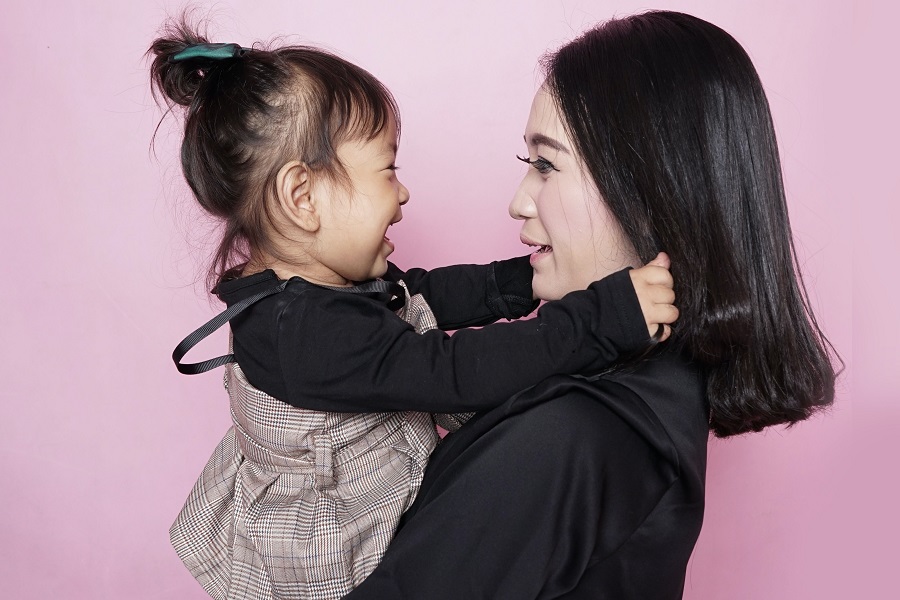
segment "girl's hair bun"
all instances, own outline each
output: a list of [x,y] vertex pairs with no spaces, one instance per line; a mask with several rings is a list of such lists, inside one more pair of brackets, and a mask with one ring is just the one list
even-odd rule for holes
[[274,255],[279,251],[272,241],[269,210],[279,169],[289,161],[301,160],[324,179],[349,186],[349,179],[336,154],[336,146],[346,141],[373,140],[393,123],[398,137],[401,123],[396,103],[389,91],[367,71],[331,53],[310,46],[288,45],[269,48],[261,44],[246,48],[234,43],[211,44],[194,10],[166,23],[146,54],[151,59],[150,76],[154,98],[170,112],[177,106],[184,107],[184,134],[180,151],[183,174],[201,208],[224,224],[223,235],[210,269],[210,289],[232,268],[246,261],[254,251]]
[[151,45],[148,54],[154,56],[150,71],[154,95],[164,95],[168,102],[184,106],[191,105],[203,81],[205,74],[215,61],[201,57],[196,57],[175,61],[171,58],[180,53],[190,46],[198,44],[208,44],[209,40],[188,23],[183,17],[181,21],[167,23],[160,35]]

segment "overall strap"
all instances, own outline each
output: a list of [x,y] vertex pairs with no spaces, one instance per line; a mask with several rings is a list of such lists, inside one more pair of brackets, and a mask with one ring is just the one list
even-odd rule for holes
[[[197,363],[184,363],[180,362],[187,352],[226,323],[257,302],[269,296],[282,292],[291,280],[280,282],[275,286],[258,293],[232,305],[186,337],[176,347],[173,352],[172,357],[178,371],[183,374],[199,374],[235,361],[234,354],[224,355]],[[380,280],[373,280],[357,286],[347,287],[317,286],[336,291],[359,294],[386,293],[400,300],[405,299],[405,292],[403,287],[396,283]]]

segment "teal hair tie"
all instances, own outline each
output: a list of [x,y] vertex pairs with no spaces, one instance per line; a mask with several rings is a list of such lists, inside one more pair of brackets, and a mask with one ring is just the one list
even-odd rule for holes
[[178,62],[198,58],[203,58],[211,60],[221,60],[243,56],[248,50],[235,43],[203,43],[191,45],[179,52],[173,55],[169,59],[170,62]]

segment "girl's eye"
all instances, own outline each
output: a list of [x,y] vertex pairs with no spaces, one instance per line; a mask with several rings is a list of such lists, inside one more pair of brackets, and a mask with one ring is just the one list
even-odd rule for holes
[[527,158],[516,155],[517,159],[528,164],[536,169],[540,173],[545,175],[551,171],[560,171],[553,163],[542,157],[538,156],[534,161]]
[[399,167],[394,164],[392,164],[386,168],[389,170],[394,171],[395,171],[399,169]]

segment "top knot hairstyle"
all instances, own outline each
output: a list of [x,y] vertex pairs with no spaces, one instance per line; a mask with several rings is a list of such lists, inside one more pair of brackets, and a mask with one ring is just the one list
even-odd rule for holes
[[151,80],[154,97],[164,102],[170,110],[178,105],[186,109],[181,159],[184,176],[202,208],[225,223],[223,237],[211,265],[208,282],[212,290],[229,270],[246,262],[254,248],[278,255],[268,238],[268,225],[272,224],[269,199],[275,195],[275,179],[280,167],[294,159],[303,162],[312,170],[345,185],[348,177],[336,157],[336,149],[342,142],[374,140],[393,120],[400,131],[399,111],[391,93],[370,73],[324,50],[306,46],[254,47],[221,59],[184,51],[200,44],[209,44],[209,40],[184,18],[166,25],[147,53],[152,57]]
[[768,103],[761,82],[746,52],[727,32],[699,18],[675,12],[655,11],[606,22],[544,58],[545,85],[556,101],[563,122],[597,188],[644,263],[663,250],[670,254],[680,317],[668,345],[685,350],[706,369],[711,429],[721,437],[759,430],[770,425],[799,422],[833,401],[835,374],[829,355],[832,350],[813,317],[797,266],[788,217],[777,145]]

